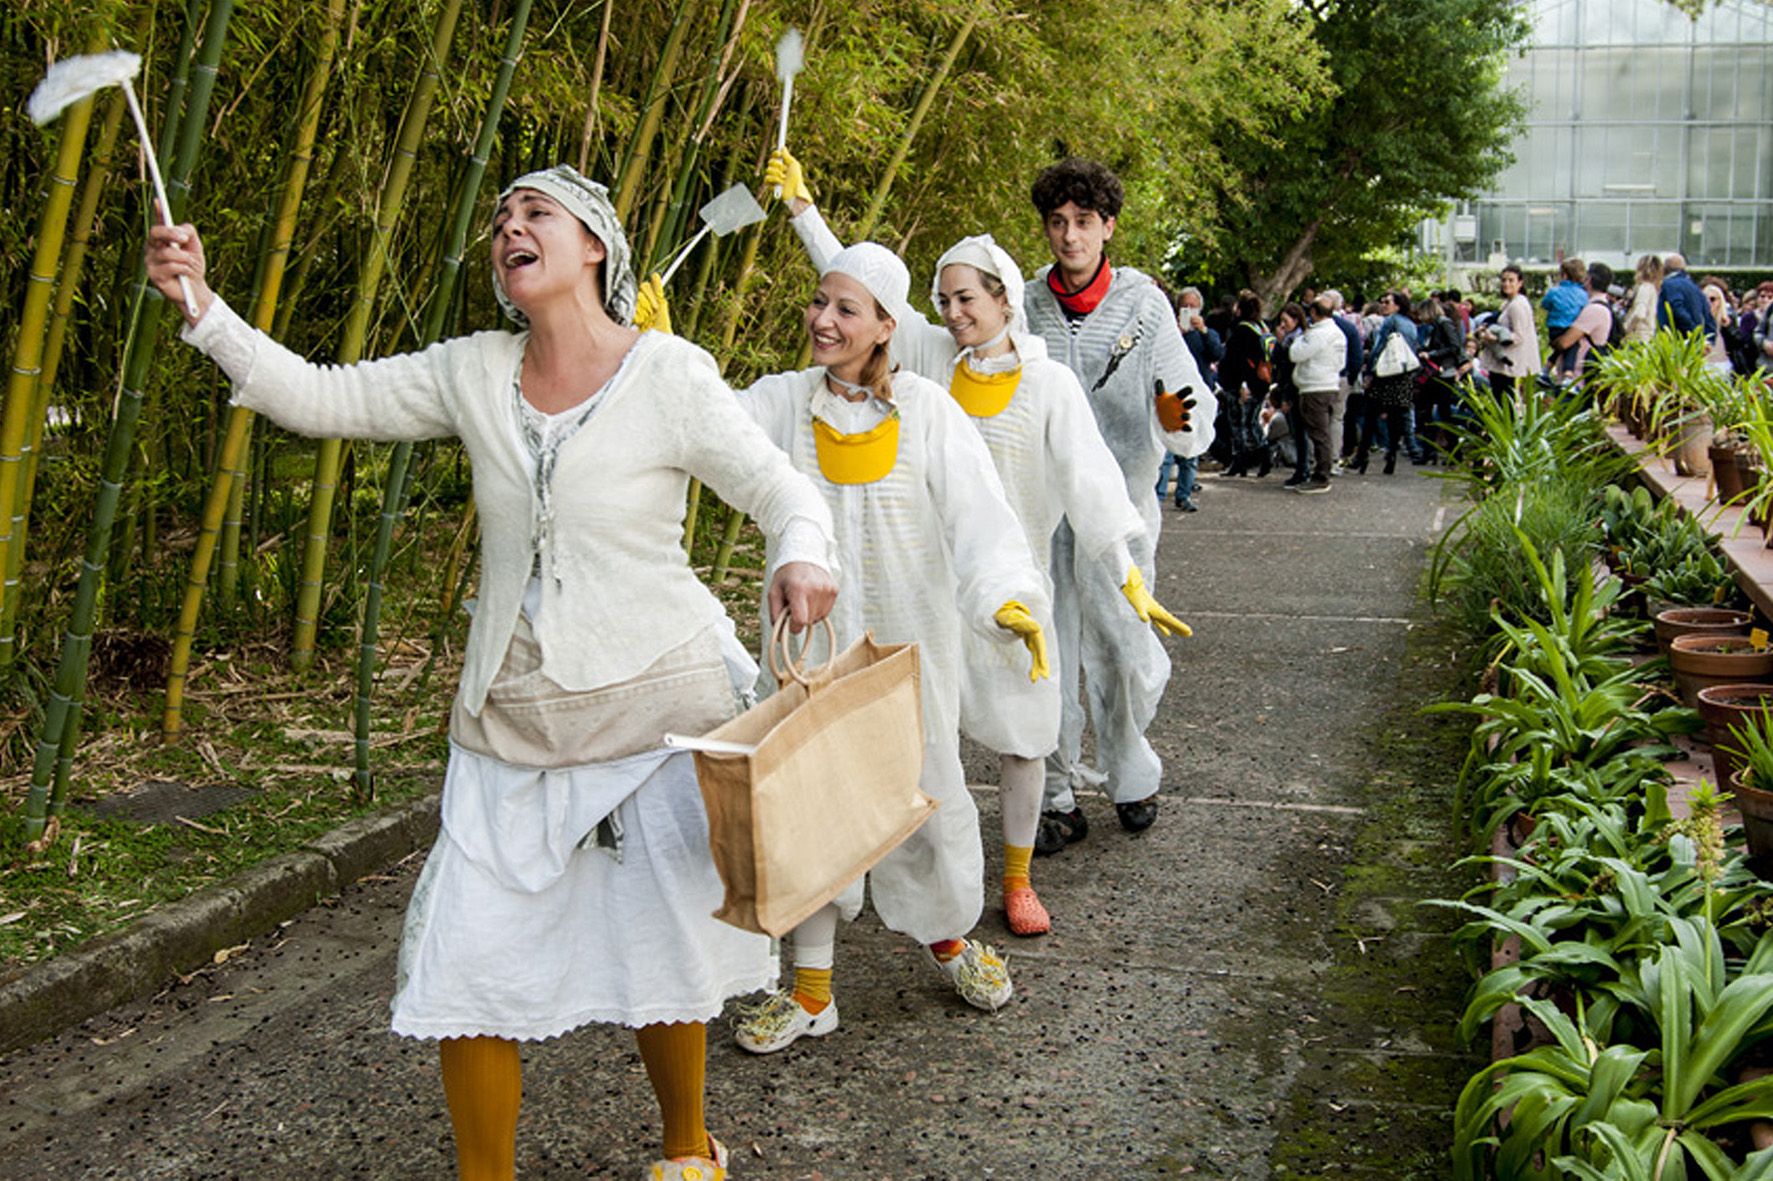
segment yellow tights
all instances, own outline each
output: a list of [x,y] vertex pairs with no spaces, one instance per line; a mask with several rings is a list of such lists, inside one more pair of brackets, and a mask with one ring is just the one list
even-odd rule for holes
[[489,1036],[441,1040],[440,1051],[444,1088],[454,1130],[461,1181],[512,1181],[515,1176],[515,1132],[521,1100],[521,1062],[518,1042]]
[[[515,1134],[521,1100],[521,1063],[518,1043],[508,1039],[478,1037],[441,1040],[440,1051],[444,1088],[455,1134],[460,1181],[511,1181],[515,1176]],[[704,1121],[706,1034],[702,1023],[651,1024],[635,1031],[637,1045],[660,1105],[664,1124],[664,1155],[669,1158],[709,1155],[710,1145]]]

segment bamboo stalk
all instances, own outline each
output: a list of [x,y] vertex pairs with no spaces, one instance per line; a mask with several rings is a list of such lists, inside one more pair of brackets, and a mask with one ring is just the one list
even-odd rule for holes
[[611,17],[614,9],[614,0],[603,0],[603,8],[591,83],[579,153],[577,167],[581,173],[589,175],[589,156],[598,121],[599,104],[610,36]]
[[675,10],[672,25],[653,76],[644,113],[622,161],[614,202],[618,219],[625,223],[638,195],[669,94],[670,84],[695,14],[700,6],[700,0],[682,0]]
[[897,146],[882,175],[869,206],[855,232],[856,240],[866,239],[872,232],[881,214],[895,178],[941,86],[947,77],[978,20],[978,13],[976,9],[955,36],[940,64],[925,86]]
[[[423,331],[420,348],[440,339],[459,277],[464,249],[479,193],[525,37],[532,0],[517,0],[499,69],[459,191],[454,219],[442,250],[441,271]],[[388,565],[395,525],[404,509],[413,444],[404,441],[393,449],[374,546],[360,632],[354,721],[355,786],[359,799],[373,799],[373,781],[370,764],[371,702],[377,665],[377,642],[384,590],[383,579]]]
[[[109,173],[109,165],[127,106],[120,92],[108,100],[106,116],[99,132],[72,225],[70,240],[62,265],[46,338],[42,366],[28,418],[29,431],[24,447],[13,518],[13,542],[6,551],[5,578],[8,586],[17,585],[31,539],[28,531],[50,400],[54,392],[75,297],[85,265],[100,202]],[[0,630],[11,640],[15,633],[20,596],[12,593],[0,601]]]
[[[439,85],[441,68],[447,59],[463,0],[446,0],[437,20],[433,41],[402,119],[395,153],[378,199],[375,226],[358,291],[336,359],[343,365],[362,358],[379,283],[388,265],[393,233],[406,197],[424,127]],[[308,518],[304,538],[291,656],[294,667],[303,668],[312,663],[335,497],[344,454],[344,441],[337,439],[322,440],[317,449]]]
[[[16,519],[25,472],[24,453],[31,433],[30,414],[37,401],[56,274],[73,202],[74,188],[94,104],[90,96],[74,105],[62,122],[59,149],[48,183],[48,193],[39,214],[35,248],[30,264],[23,307],[19,321],[3,411],[0,415],[0,570],[11,571],[19,568],[10,555],[15,544],[22,546]],[[0,621],[14,617],[20,586],[15,576],[0,583]],[[7,626],[0,634],[0,670],[12,665],[15,650],[13,630]]]
[[[89,650],[101,584],[123,478],[129,463],[147,375],[163,318],[164,301],[149,298],[145,266],[138,260],[123,375],[104,454],[94,512],[72,612],[38,743],[25,809],[26,839],[36,843],[45,837],[49,812],[59,813],[64,803],[75,738],[78,734]],[[215,62],[219,60],[232,11],[232,0],[214,0],[206,20],[199,65],[191,90],[177,138],[179,151],[170,174],[180,183],[169,189],[172,218],[179,220],[189,191],[188,183],[202,140],[202,130],[212,89]]]
[[[162,724],[163,741],[176,741],[182,727],[182,704],[197,624],[224,516],[239,490],[254,417],[252,411],[240,406],[230,406],[213,482],[203,508],[199,534],[188,573],[170,657]],[[323,99],[330,78],[344,18],[344,0],[329,0],[316,50],[315,64],[302,100],[297,134],[250,322],[257,328],[268,331],[273,321],[317,138]]]

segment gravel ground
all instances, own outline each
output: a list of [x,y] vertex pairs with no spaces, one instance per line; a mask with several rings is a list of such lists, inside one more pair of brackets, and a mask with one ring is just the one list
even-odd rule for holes
[[[1417,902],[1460,889],[1446,817],[1460,736],[1415,710],[1458,686],[1453,649],[1417,595],[1430,541],[1449,515],[1444,485],[1407,468],[1398,475],[1340,478],[1329,496],[1299,497],[1266,480],[1206,478],[1198,515],[1166,514],[1155,594],[1197,629],[1194,639],[1169,641],[1176,668],[1152,737],[1167,763],[1162,815],[1147,834],[1123,834],[1103,798],[1082,800],[1094,826],[1088,841],[1035,864],[1035,880],[1056,921],[1049,937],[1018,941],[990,903],[980,933],[1010,953],[1018,994],[999,1015],[966,1010],[908,944],[867,916],[841,934],[836,985],[844,1020],[837,1033],[761,1060],[735,1050],[722,1023],[710,1029],[710,1126],[735,1149],[735,1178],[849,1179],[1444,1176],[1453,1096],[1477,1063],[1449,1034],[1466,981],[1444,938],[1449,919]],[[417,856],[359,883],[217,965],[5,1060],[0,1178],[445,1178],[455,1175],[434,1050],[386,1031],[399,919],[419,864]],[[528,1050],[518,1169],[525,1179],[634,1178],[655,1154],[656,1112],[628,1034],[594,1027]],[[995,869],[997,822],[994,790],[977,789]],[[987,781],[992,760],[969,749],[969,778]]]

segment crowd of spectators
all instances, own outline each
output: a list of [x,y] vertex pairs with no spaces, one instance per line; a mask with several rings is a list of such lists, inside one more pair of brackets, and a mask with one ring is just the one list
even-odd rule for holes
[[[1446,452],[1465,383],[1500,392],[1576,383],[1591,363],[1624,341],[1649,339],[1658,329],[1704,333],[1710,366],[1737,376],[1773,368],[1773,280],[1737,292],[1720,276],[1691,277],[1681,254],[1640,257],[1631,276],[1618,275],[1604,263],[1565,259],[1541,300],[1543,337],[1519,266],[1505,266],[1498,276],[1500,307],[1481,312],[1456,288],[1415,296],[1406,290],[1388,291],[1369,303],[1350,305],[1337,290],[1306,290],[1301,300],[1280,305],[1272,319],[1263,318],[1261,301],[1247,289],[1207,311],[1201,290],[1189,286],[1172,298],[1187,345],[1218,399],[1216,443],[1204,463],[1225,476],[1265,476],[1275,466],[1292,469],[1285,486],[1300,492],[1327,491],[1333,475],[1367,472],[1372,454],[1383,454],[1383,474],[1394,474],[1400,453],[1417,465],[1437,463]],[[1168,458],[1156,491],[1183,512],[1197,511],[1200,462]],[[1398,373],[1395,347],[1390,364],[1380,363],[1395,335],[1414,362]]]

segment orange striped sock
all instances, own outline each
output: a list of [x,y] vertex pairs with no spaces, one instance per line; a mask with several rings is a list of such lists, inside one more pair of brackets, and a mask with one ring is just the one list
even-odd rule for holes
[[1002,881],[1003,888],[1006,893],[1013,890],[1031,887],[1030,873],[1031,861],[1033,851],[1032,846],[1020,847],[1004,845],[1004,858],[1005,862]]
[[811,968],[796,965],[795,970],[795,980],[792,994],[797,1003],[807,1012],[815,1015],[822,1012],[830,1003],[832,995],[831,983],[833,968]]

